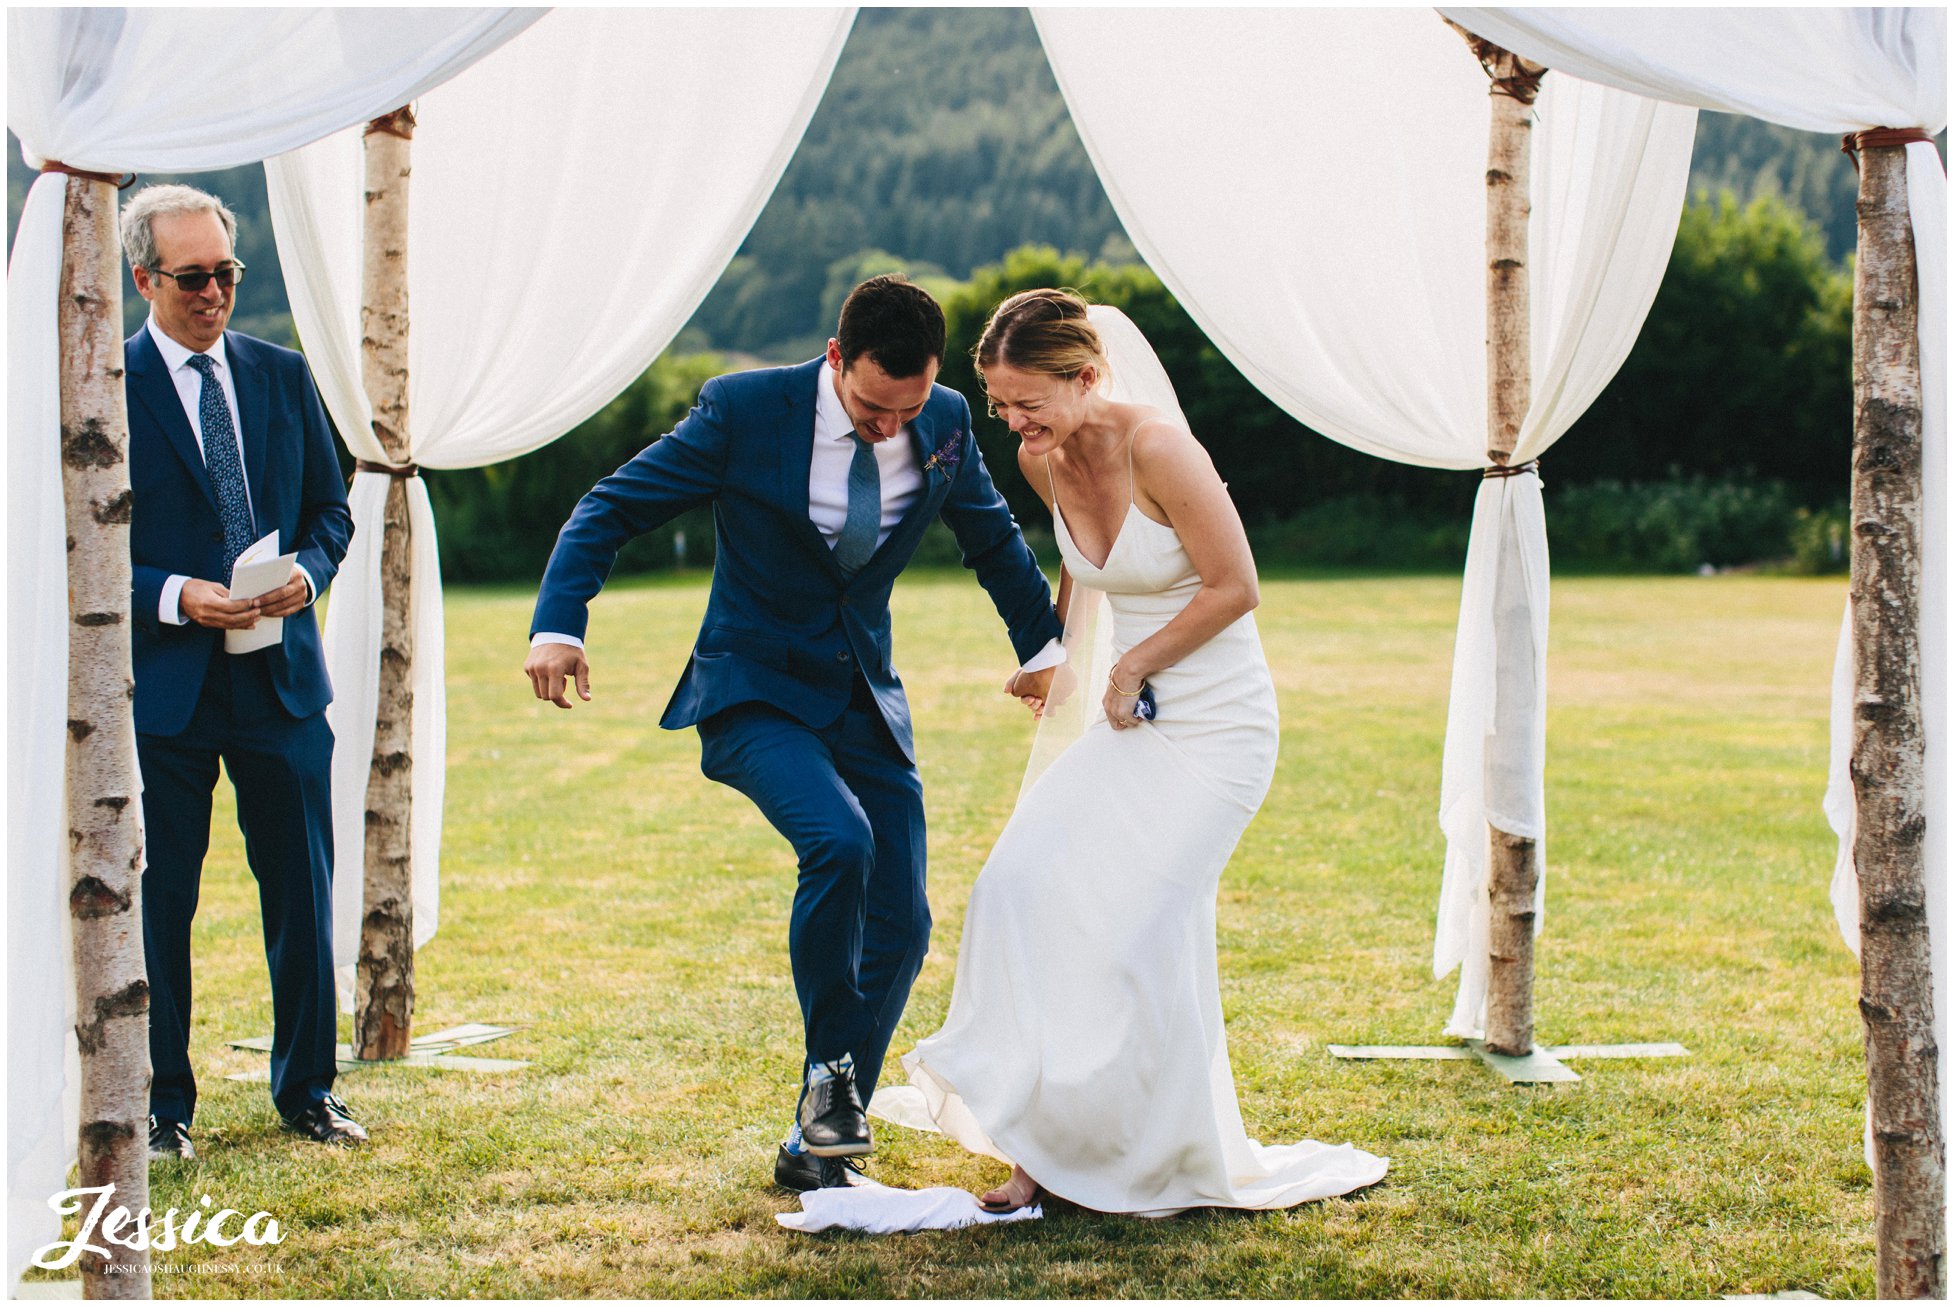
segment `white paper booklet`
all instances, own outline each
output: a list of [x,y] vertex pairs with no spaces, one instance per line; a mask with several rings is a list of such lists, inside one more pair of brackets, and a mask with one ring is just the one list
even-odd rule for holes
[[[279,533],[275,530],[247,548],[236,561],[229,590],[230,596],[235,599],[255,598],[283,585],[292,578],[296,554],[278,554]],[[230,654],[250,653],[282,642],[283,618],[260,618],[255,627],[248,630],[226,630],[225,649]]]

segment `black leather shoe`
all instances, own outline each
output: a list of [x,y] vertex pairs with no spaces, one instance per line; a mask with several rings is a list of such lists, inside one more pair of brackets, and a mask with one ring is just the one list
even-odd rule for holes
[[797,1154],[789,1151],[783,1143],[778,1149],[774,1173],[776,1184],[791,1191],[802,1192],[823,1188],[851,1186],[858,1183],[864,1165],[857,1158],[821,1157],[805,1152]]
[[808,1087],[798,1113],[804,1149],[817,1157],[841,1157],[866,1155],[874,1149],[866,1115],[854,1082],[852,1068],[831,1066],[832,1076]]
[[195,1160],[196,1154],[186,1125],[177,1121],[161,1120],[151,1114],[148,1118],[148,1155],[151,1160]]
[[298,1114],[284,1117],[284,1127],[317,1142],[338,1146],[352,1146],[369,1141],[368,1132],[353,1118],[344,1102],[335,1095],[329,1093],[323,1099],[308,1106]]

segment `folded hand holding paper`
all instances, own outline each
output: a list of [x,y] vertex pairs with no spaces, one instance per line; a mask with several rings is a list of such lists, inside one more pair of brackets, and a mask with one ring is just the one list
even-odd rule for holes
[[[279,533],[275,530],[247,548],[238,558],[234,566],[229,592],[233,599],[255,598],[286,584],[292,577],[297,553],[278,554]],[[283,636],[283,618],[261,618],[253,628],[246,630],[226,630],[225,635],[225,651],[230,654],[249,653],[281,643]]]

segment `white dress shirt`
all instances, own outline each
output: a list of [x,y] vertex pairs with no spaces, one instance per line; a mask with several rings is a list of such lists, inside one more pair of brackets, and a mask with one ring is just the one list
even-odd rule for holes
[[[849,475],[855,451],[854,427],[836,389],[838,373],[824,362],[818,384],[809,477],[809,516],[831,549],[835,547],[847,516]],[[923,470],[915,454],[910,429],[906,424],[896,436],[873,444],[879,474],[882,505],[877,547],[883,544],[925,489]],[[1061,644],[1055,639],[1023,666],[1024,671],[1035,672],[1067,660]],[[581,639],[562,633],[537,632],[531,646],[554,642],[583,648]]]
[[[201,414],[203,374],[188,363],[196,352],[175,340],[159,327],[152,314],[145,325],[164,362],[201,452],[205,438]],[[245,468],[239,411],[234,380],[227,358],[224,340],[221,336],[205,354],[214,361],[213,375],[217,378],[229,413],[240,469]],[[159,620],[166,625],[184,625],[189,621],[180,611],[180,594],[190,577],[179,574],[168,578],[160,594]],[[302,567],[296,568],[307,584],[308,605],[316,594],[316,585]],[[251,504],[247,474],[245,493],[255,523],[255,506]]]

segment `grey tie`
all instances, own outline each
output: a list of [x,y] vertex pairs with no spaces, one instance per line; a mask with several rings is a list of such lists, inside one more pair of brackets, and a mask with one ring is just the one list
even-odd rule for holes
[[235,429],[215,368],[215,361],[205,354],[192,354],[187,362],[202,375],[199,412],[207,470],[217,499],[224,538],[223,578],[228,583],[237,558],[253,541],[253,523]]
[[873,445],[851,430],[850,435],[856,446],[849,470],[847,516],[834,548],[835,561],[846,575],[852,576],[866,564],[876,549],[881,524],[882,510],[878,464]]

